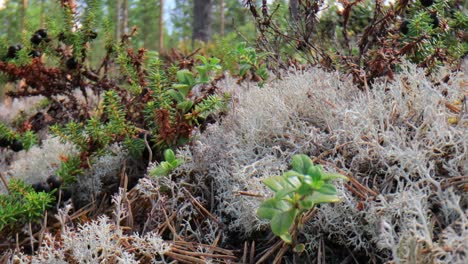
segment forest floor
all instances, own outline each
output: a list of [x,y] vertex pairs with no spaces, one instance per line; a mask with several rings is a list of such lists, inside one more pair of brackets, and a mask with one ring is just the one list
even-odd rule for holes
[[[468,263],[468,153],[467,70],[450,74],[450,81],[435,86],[422,70],[408,63],[393,80],[378,80],[366,94],[357,88],[347,76],[314,68],[306,71],[285,73],[285,78],[267,84],[262,89],[251,83],[238,84],[228,77],[219,83],[220,89],[233,95],[227,113],[216,118],[202,130],[195,131],[191,143],[176,151],[176,156],[184,162],[166,177],[151,177],[145,172],[158,164],[143,164],[130,158],[121,144],[114,144],[77,181],[73,188],[72,200],[48,211],[44,221],[33,225],[34,232],[25,229],[15,237],[5,238],[1,245],[5,250],[1,261],[13,263],[151,263],[307,263]],[[257,211],[261,202],[273,194],[261,181],[268,177],[281,174],[289,169],[291,159],[294,154],[305,154],[327,171],[345,174],[350,180],[336,183],[340,199],[339,203],[318,205],[311,211],[299,231],[298,240],[306,245],[303,254],[295,253],[280,239],[272,234],[268,222],[258,218]],[[45,126],[39,134],[42,143],[26,151],[0,150],[0,169],[8,181],[17,177],[29,184],[46,180],[66,155],[76,152],[76,147],[51,136]],[[40,99],[29,98],[0,105],[0,121],[11,124],[20,113],[27,113]],[[31,255],[31,244],[37,251]]]

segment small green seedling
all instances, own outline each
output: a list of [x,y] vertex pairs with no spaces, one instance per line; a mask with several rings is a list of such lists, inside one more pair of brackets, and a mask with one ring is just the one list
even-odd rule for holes
[[339,201],[336,188],[331,181],[335,179],[339,179],[348,180],[348,178],[340,174],[334,173],[326,173],[320,165],[314,165],[309,157],[301,154],[302,155],[294,155],[292,159],[292,170],[286,172],[281,176],[274,176],[263,180],[264,184],[276,193],[273,198],[265,200],[257,211],[257,215],[261,218],[269,220],[273,233],[287,243],[291,244],[295,247],[295,251],[303,251],[303,245],[296,245],[296,239],[290,234],[297,234],[297,229],[300,228],[302,216],[317,204],[322,203],[330,203]]
[[150,175],[154,177],[165,176],[169,174],[170,172],[183,163],[183,159],[178,159],[176,158],[174,153],[171,149],[167,149],[166,151],[165,149],[164,155],[165,161],[161,162],[158,166],[154,168],[150,171]]

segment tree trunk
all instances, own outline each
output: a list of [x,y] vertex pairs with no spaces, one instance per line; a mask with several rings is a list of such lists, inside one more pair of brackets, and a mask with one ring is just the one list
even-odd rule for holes
[[122,13],[122,21],[121,36],[122,36],[127,33],[128,23],[128,0],[123,0]]
[[45,0],[41,0],[41,6],[40,4],[41,8],[40,21],[40,28],[44,28],[45,24]]
[[225,23],[224,6],[224,0],[220,0],[220,35],[223,36],[224,36],[225,27]]
[[149,49],[150,48],[150,44],[148,40],[149,35],[151,30],[151,24],[149,23],[143,23],[146,21],[151,21],[151,17],[148,17],[148,14],[152,15],[147,11],[150,10],[151,3],[148,3],[148,1],[144,1],[142,4],[143,9],[144,11],[142,15],[142,20],[143,22],[141,26],[141,33],[143,42],[143,46],[145,49]]
[[26,12],[28,5],[28,0],[24,0],[22,1],[21,18],[21,31],[24,31],[25,29],[26,16]]
[[160,52],[163,51],[164,47],[164,25],[163,21],[164,7],[164,0],[160,0],[159,25],[159,50]]
[[211,35],[211,20],[212,0],[194,0],[193,17],[192,43],[192,46],[194,46],[195,41],[198,40],[206,42],[210,39]]
[[298,21],[298,4],[299,6],[298,0],[290,0],[289,3],[290,14],[292,19],[296,21],[297,19]]
[[121,16],[121,12],[122,0],[117,0],[116,3],[116,19],[115,23],[116,27],[115,32],[115,37],[116,41],[118,41],[120,40],[121,26],[121,21],[120,23]]

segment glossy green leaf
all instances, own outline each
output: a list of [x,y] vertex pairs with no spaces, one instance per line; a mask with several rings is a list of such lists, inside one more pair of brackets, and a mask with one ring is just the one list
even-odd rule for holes
[[242,42],[238,44],[237,48],[237,52],[241,54],[244,53],[245,53],[246,46],[246,42]]
[[167,175],[167,171],[163,168],[158,166],[159,167],[156,167],[150,171],[150,176],[157,177],[163,176]]
[[293,251],[297,253],[302,253],[305,249],[305,245],[302,243],[297,244],[294,248]]
[[244,76],[245,76],[247,72],[251,69],[251,65],[249,64],[241,64],[239,70],[239,75],[243,77]]
[[302,184],[297,190],[297,193],[302,196],[308,195],[312,193],[313,190],[310,185],[306,184]]
[[275,197],[277,199],[282,199],[286,196],[290,194],[295,192],[298,189],[290,187],[285,187],[287,188],[284,188],[276,192]]
[[289,244],[293,243],[292,242],[292,238],[290,234],[289,233],[285,233],[285,234],[279,236],[283,241]]
[[176,159],[174,160],[170,162],[169,162],[172,168],[176,168],[177,167],[183,163],[183,160],[181,159]]
[[320,180],[316,181],[313,181],[312,184],[308,185],[315,190],[319,190],[325,183],[324,181]]
[[272,190],[276,192],[281,190],[286,187],[286,182],[284,178],[285,177],[277,176],[274,176],[267,178],[262,181],[264,184]]
[[210,79],[206,73],[202,73],[199,75],[198,82],[199,83],[208,84],[210,81]]
[[297,209],[292,209],[287,211],[279,213],[274,216],[271,221],[271,227],[274,234],[278,236],[281,236],[287,233],[288,233],[289,229],[293,223],[297,213]]
[[266,80],[268,77],[268,72],[266,68],[266,66],[262,66],[258,71],[257,69],[257,74],[264,80]]
[[304,175],[298,172],[293,170],[290,170],[286,172],[282,175],[282,177],[286,177],[287,178],[301,175]]
[[262,206],[257,209],[257,213],[258,217],[262,218],[263,219],[271,220],[279,211],[276,208],[272,207]]
[[322,173],[322,180],[327,181],[333,180],[336,179],[341,179],[347,181],[349,180],[348,177],[345,176],[341,174],[337,173]]
[[258,209],[257,212],[258,217],[270,220],[277,214],[281,212],[285,211],[289,209],[287,205],[284,204],[284,201],[278,200],[274,198],[272,198],[263,202]]
[[166,161],[170,162],[174,160],[175,160],[175,156],[174,152],[170,149],[166,149],[164,152],[164,157]]
[[168,174],[173,168],[169,162],[163,161],[165,162],[162,162],[160,165]]
[[176,76],[179,83],[188,85],[192,87],[194,84],[195,86],[195,80],[193,74],[193,73],[188,70],[181,70],[177,72]]
[[218,64],[222,61],[220,59],[215,57],[211,57],[209,61],[210,65],[211,65],[216,69],[221,69],[221,66]]
[[311,176],[307,174],[305,175],[304,176],[302,180],[303,184],[309,185],[312,186],[313,182],[313,180]]
[[302,184],[300,177],[300,176],[304,177],[301,175],[295,175],[290,177],[285,177],[286,179],[284,180],[288,183],[289,187],[293,188],[294,189],[298,189]]
[[304,200],[304,201],[309,202],[311,202],[315,204],[324,203],[332,203],[340,201],[337,195],[329,195],[317,192],[315,192],[311,195],[307,196]]
[[296,171],[302,174],[307,174],[309,168],[313,166],[311,159],[307,156],[302,154],[297,154],[299,155],[295,155],[292,157],[292,161],[291,163],[294,171]]
[[183,111],[183,113],[186,113],[190,111],[190,110],[193,106],[193,102],[189,100],[186,100],[177,104],[177,108]]
[[300,204],[301,209],[306,210],[310,210],[315,204],[313,200],[312,201],[312,197],[311,199],[307,199],[307,197],[304,199],[299,201],[299,206]]
[[200,66],[196,66],[195,68],[198,72],[200,74],[207,74],[208,72],[207,66],[203,65],[198,65]]
[[323,194],[332,195],[336,195],[337,191],[335,186],[333,184],[325,183],[321,186],[321,188],[317,190],[319,192]]
[[320,166],[316,165],[318,166],[313,166],[309,167],[307,171],[307,175],[309,175],[312,179],[312,181],[316,182],[321,180],[322,174],[322,170],[321,166]]
[[272,198],[263,202],[260,207],[257,211],[257,215],[261,218],[270,220],[277,214],[290,209],[291,207],[289,203],[283,200],[278,200],[274,198]]
[[[178,91],[174,90],[175,89],[171,89],[165,92],[173,99],[178,102],[181,102],[185,100],[184,96]],[[174,88],[178,87],[182,87],[183,90],[186,87],[188,87],[184,84],[175,84],[172,86],[176,86]]]
[[200,55],[196,55],[196,58],[200,60],[203,64],[208,64],[208,59],[207,61],[206,57]]
[[176,89],[181,93],[183,99],[184,98],[188,96],[188,94],[193,86],[185,84],[173,84],[172,87]]

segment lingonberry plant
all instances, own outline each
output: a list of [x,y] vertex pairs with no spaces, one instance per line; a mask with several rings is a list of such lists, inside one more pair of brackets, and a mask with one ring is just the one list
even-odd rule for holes
[[238,81],[242,81],[250,78],[250,79],[254,81],[259,82],[259,86],[263,86],[268,77],[268,73],[266,65],[263,61],[268,54],[264,52],[258,53],[253,47],[248,47],[246,43],[242,42],[243,43],[239,43],[235,50],[231,51],[239,60],[239,70],[238,75],[242,78]]
[[164,155],[165,161],[162,162],[157,166],[150,171],[149,174],[154,177],[165,176],[169,174],[170,172],[183,163],[183,160],[181,159],[176,158],[174,153],[171,149],[167,149],[164,153]]
[[292,244],[297,252],[303,250],[303,245],[297,243],[297,237],[298,231],[301,227],[304,214],[320,203],[331,203],[339,201],[336,188],[331,181],[337,179],[347,180],[347,177],[340,174],[324,172],[320,165],[314,165],[308,156],[301,154],[292,156],[292,169],[279,176],[274,176],[263,180],[263,183],[271,189],[275,193],[273,198],[268,199],[263,202],[257,212],[259,217],[270,221],[270,225],[273,233],[287,243]]

